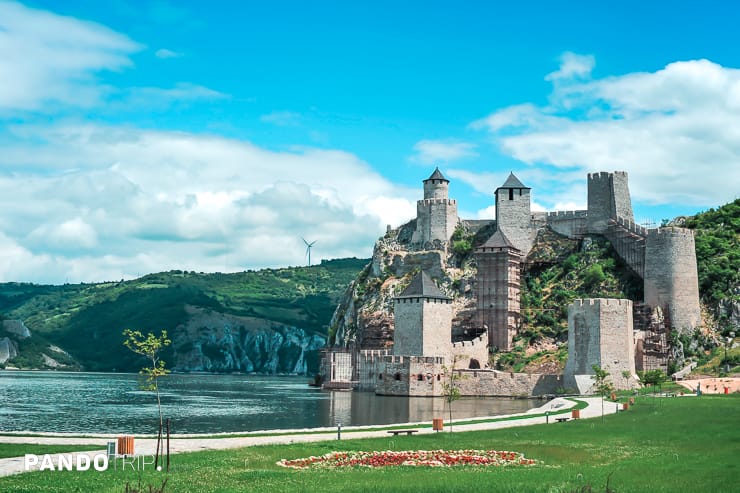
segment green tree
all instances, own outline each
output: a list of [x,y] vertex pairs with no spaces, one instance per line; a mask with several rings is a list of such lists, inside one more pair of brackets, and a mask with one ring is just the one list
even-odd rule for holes
[[126,329],[122,332],[125,338],[124,345],[133,352],[145,357],[151,366],[146,366],[141,369],[139,373],[144,376],[144,380],[140,386],[142,390],[155,392],[157,402],[159,418],[159,430],[155,463],[155,468],[159,457],[163,426],[163,416],[159,388],[159,378],[163,377],[170,372],[165,367],[165,362],[160,357],[160,352],[167,346],[171,344],[171,340],[167,336],[167,331],[163,330],[160,336],[156,336],[152,333],[147,333],[145,337],[141,332],[137,330]]
[[598,365],[591,365],[595,375],[591,376],[594,380],[594,388],[601,397],[602,411],[602,422],[604,418],[604,398],[614,392],[614,387],[611,381],[607,380],[610,374],[610,373],[603,369]]
[[663,371],[659,369],[650,370],[639,373],[640,379],[644,385],[653,385],[653,394],[655,394],[656,388],[661,386],[667,379],[666,375]]
[[452,403],[460,398],[459,381],[462,377],[460,374],[455,374],[456,364],[463,356],[455,355],[453,357],[451,366],[444,365],[442,368],[444,373],[445,378],[442,384],[442,395],[444,396],[449,412],[449,420],[450,434],[452,431]]

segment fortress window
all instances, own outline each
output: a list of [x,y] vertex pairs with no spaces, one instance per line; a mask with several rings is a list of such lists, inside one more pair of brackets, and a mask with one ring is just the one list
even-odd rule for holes
[[514,198],[514,192],[513,194],[514,190],[513,189],[509,189],[509,200],[513,200]]
[[401,379],[401,374],[399,373],[395,373],[394,378],[396,381],[400,381]]
[[383,375],[382,374],[378,374],[378,379],[381,380],[383,379]]
[[417,381],[423,381],[424,379],[424,378],[423,374],[418,374],[417,377]]

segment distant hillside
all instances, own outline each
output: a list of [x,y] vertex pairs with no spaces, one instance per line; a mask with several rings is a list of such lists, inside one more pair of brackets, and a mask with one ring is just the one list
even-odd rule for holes
[[[43,355],[52,356],[47,347],[52,344],[69,353],[72,358],[60,358],[73,369],[77,363],[87,370],[136,370],[141,360],[122,346],[122,330],[129,327],[147,331],[168,330],[174,337],[177,326],[183,332],[165,357],[170,363],[182,362],[181,369],[267,371],[292,371],[300,356],[285,347],[289,339],[298,339],[302,345],[313,335],[321,339],[326,336],[331,317],[341,295],[349,283],[369,260],[352,258],[326,261],[317,266],[259,270],[231,274],[173,271],[148,275],[132,281],[55,286],[20,283],[0,283],[0,317],[10,320],[22,320],[31,332],[33,337],[23,339],[14,334],[0,332],[0,340],[7,336],[20,350],[20,355],[5,362],[5,366],[50,367]],[[284,356],[282,361],[271,357],[269,347],[263,344],[260,354],[250,353],[243,343],[256,332],[270,337],[290,358]],[[196,318],[203,325],[198,340],[184,340],[184,332],[194,332],[188,323]],[[190,369],[185,360],[199,363]],[[242,340],[233,340],[232,329]],[[230,337],[223,339],[224,326]],[[196,315],[194,308],[206,309]],[[223,317],[204,316],[213,313]]]

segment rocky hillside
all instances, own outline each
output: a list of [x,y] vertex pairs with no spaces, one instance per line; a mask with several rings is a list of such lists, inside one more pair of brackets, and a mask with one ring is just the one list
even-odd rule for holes
[[94,284],[47,286],[17,283],[0,283],[0,315],[4,320],[0,330],[0,367],[79,369],[99,371],[134,371],[141,367],[142,361],[122,345],[124,327],[157,333],[165,328],[174,342],[164,357],[170,368],[183,371],[236,371],[274,373],[313,373],[318,363],[317,352],[325,343],[331,316],[345,288],[368,261],[364,259],[342,259],[324,262],[317,266],[253,271],[231,274],[210,274],[176,271],[153,274],[131,281]]
[[[515,340],[515,349],[509,353],[493,355],[491,363],[500,368],[545,372],[559,372],[567,358],[567,306],[578,297],[624,297],[638,300],[642,298],[642,282],[630,273],[607,241],[598,235],[580,241],[571,240],[544,229],[537,238],[534,247],[528,256],[521,286],[522,328]],[[447,250],[415,251],[410,248],[411,234],[415,228],[414,220],[397,229],[390,231],[376,243],[371,262],[349,286],[333,317],[329,335],[331,344],[338,346],[358,345],[364,349],[391,347],[393,334],[392,299],[410,280],[413,274],[422,268],[438,281],[445,292],[454,299],[453,339],[472,326],[475,306],[475,280],[477,269],[472,250],[485,242],[495,229],[495,225],[476,222],[463,223],[457,229]],[[717,344],[717,335],[739,326],[738,309],[740,258],[740,201],[679,221],[695,229],[701,294],[704,302],[706,325],[704,333],[691,344],[698,354]]]

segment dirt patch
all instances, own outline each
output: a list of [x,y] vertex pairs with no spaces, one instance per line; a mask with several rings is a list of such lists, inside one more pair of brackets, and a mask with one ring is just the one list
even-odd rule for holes
[[697,384],[699,384],[702,393],[711,394],[722,394],[726,393],[725,389],[727,389],[727,393],[733,393],[740,392],[740,378],[724,377],[726,378],[709,378],[686,380],[676,382],[694,393],[697,388]]

